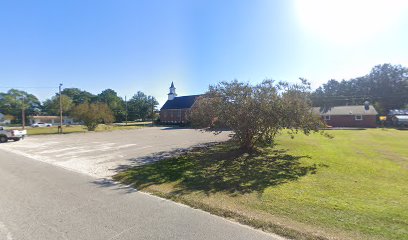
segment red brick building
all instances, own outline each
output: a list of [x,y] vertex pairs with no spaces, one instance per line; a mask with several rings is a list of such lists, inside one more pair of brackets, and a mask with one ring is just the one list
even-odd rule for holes
[[189,111],[194,104],[196,100],[200,95],[196,95],[184,96],[177,97],[173,81],[170,88],[170,92],[168,95],[168,99],[160,110],[160,122],[167,124],[182,124],[187,122],[187,116]]
[[328,126],[335,127],[355,127],[370,128],[377,127],[377,123],[376,121],[378,113],[375,108],[371,105],[366,109],[364,105],[359,105],[357,106],[340,106],[332,107],[328,109],[323,109],[319,107],[313,109],[313,111],[321,116]]

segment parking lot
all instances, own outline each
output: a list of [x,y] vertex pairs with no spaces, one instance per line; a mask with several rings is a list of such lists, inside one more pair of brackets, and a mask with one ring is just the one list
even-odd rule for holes
[[186,129],[163,127],[150,127],[134,130],[126,130],[107,132],[97,132],[54,135],[29,136],[23,141],[0,144],[0,150],[8,151],[28,157],[37,160],[49,163],[74,171],[100,178],[106,178],[111,176],[122,169],[150,162],[181,153],[190,147],[209,142],[223,141],[228,139],[229,132],[224,132],[218,135],[191,129]]

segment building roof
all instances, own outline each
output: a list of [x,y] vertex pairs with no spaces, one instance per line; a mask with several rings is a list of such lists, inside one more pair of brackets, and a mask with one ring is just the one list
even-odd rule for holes
[[182,109],[191,108],[195,101],[200,95],[191,95],[189,96],[184,96],[176,97],[172,100],[167,100],[166,102],[161,109],[161,110],[170,109]]
[[378,113],[375,108],[371,105],[370,105],[368,110],[365,110],[365,106],[363,105],[358,105],[356,106],[337,106],[326,109],[324,109],[320,107],[314,107],[313,110],[316,114],[319,114],[323,116],[326,115],[332,115],[330,116],[339,115],[377,115]]

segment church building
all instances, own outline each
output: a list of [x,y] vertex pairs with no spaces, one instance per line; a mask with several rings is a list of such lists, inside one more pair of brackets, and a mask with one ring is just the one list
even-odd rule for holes
[[168,95],[168,99],[160,110],[160,122],[167,124],[183,124],[187,122],[187,115],[189,111],[194,104],[196,100],[200,95],[181,96],[177,97],[176,90],[172,81],[170,88],[169,87],[170,91]]

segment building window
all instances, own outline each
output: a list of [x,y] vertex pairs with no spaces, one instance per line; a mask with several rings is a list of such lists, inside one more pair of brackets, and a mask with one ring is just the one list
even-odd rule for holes
[[362,115],[355,115],[355,119],[356,121],[360,121],[364,119],[363,118]]
[[324,118],[325,121],[327,121],[331,120],[330,115],[325,115]]

